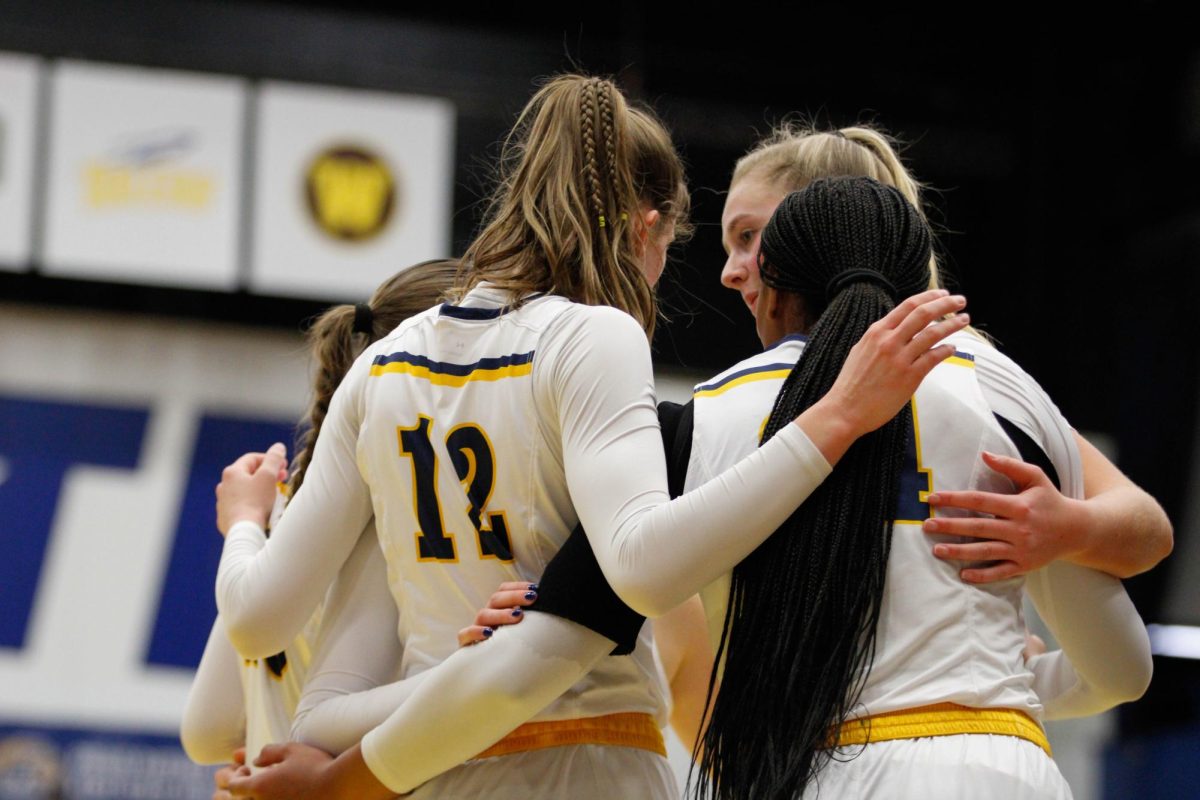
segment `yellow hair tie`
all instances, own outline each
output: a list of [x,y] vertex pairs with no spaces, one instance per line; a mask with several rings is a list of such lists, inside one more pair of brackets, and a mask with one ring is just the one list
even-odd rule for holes
[[606,220],[604,215],[599,215],[599,228],[606,228]]

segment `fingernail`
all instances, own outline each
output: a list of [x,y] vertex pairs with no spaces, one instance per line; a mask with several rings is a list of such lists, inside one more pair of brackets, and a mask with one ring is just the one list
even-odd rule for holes
[[935,546],[933,551],[935,556],[940,557],[945,557],[948,553],[948,547],[941,545],[937,545],[939,546]]
[[522,609],[518,608],[512,609],[512,617],[521,617],[523,613]]
[[482,635],[486,638],[490,638],[495,632],[493,628],[489,627],[484,627],[482,631]]
[[939,525],[934,519],[928,519],[923,524],[923,529],[927,532],[934,532],[939,529]]
[[970,315],[966,313],[962,313],[958,315],[959,320],[965,324],[970,322]]
[[536,583],[532,583],[527,586],[529,591],[531,591],[536,592],[540,586]]
[[524,599],[529,600],[535,600],[537,597],[537,591],[529,591],[524,595]]
[[928,503],[934,504],[939,503],[941,499],[939,494],[936,493],[932,493],[928,495],[926,499]]

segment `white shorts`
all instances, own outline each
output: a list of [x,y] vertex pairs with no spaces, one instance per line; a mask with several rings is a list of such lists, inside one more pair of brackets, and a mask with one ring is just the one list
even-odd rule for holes
[[589,744],[561,746],[470,761],[431,780],[414,791],[410,796],[422,800],[475,800],[479,798],[534,800],[610,800],[614,798],[646,798],[650,800],[678,800],[680,796],[672,771],[666,758],[649,751],[636,748]]
[[878,742],[861,747],[843,748],[837,757],[840,761],[830,761],[803,794],[803,800],[834,800],[838,798],[878,798],[890,800],[957,800],[968,797],[977,800],[1072,800],[1070,789],[1053,760],[1036,744],[1017,737],[985,734],[971,734]]

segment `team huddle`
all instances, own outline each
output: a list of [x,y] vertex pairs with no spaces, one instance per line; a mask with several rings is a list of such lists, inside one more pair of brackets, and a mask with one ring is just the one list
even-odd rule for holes
[[[721,223],[728,259],[720,280],[743,296],[765,349],[697,385],[688,405],[656,404],[649,345],[658,312],[654,292],[672,242],[688,230],[689,200],[682,164],[662,123],[604,79],[567,74],[547,82],[523,110],[501,156],[501,177],[482,229],[461,260],[419,263],[382,284],[368,303],[331,308],[310,331],[318,371],[304,437],[289,469],[283,447],[247,454],[226,469],[218,489],[218,525],[226,538],[216,586],[219,611],[186,708],[181,739],[193,760],[221,764],[214,798],[593,798],[679,798],[660,730],[669,723],[694,752],[687,792],[694,797],[1070,798],[1041,726],[1044,720],[1094,714],[1143,694],[1152,671],[1147,633],[1118,579],[1149,569],[1171,549],[1171,529],[1159,506],[1073,431],[1035,381],[968,325],[964,298],[942,290],[918,187],[885,137],[868,128],[780,130],[737,162]],[[1050,652],[1026,631],[1021,604],[1027,594],[1062,648]]]

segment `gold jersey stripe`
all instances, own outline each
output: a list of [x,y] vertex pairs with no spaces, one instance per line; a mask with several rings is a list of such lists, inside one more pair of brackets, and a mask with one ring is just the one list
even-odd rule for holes
[[436,385],[460,387],[471,381],[494,381],[506,378],[518,377],[530,374],[532,367],[532,362],[493,368],[484,368],[476,369],[465,375],[455,375],[432,371],[427,366],[410,364],[406,362],[394,362],[386,364],[371,366],[370,376],[378,376],[386,374],[405,374],[428,381]]
[[594,744],[638,748],[666,756],[666,748],[661,732],[650,714],[628,712],[585,718],[527,723],[518,727],[498,742],[479,754],[476,758],[488,758],[529,751],[576,744]]
[[694,397],[711,397],[719,395],[738,386],[751,382],[773,379],[785,379],[791,371],[791,367],[784,369],[763,371],[744,375],[711,389],[700,390],[694,393]]

